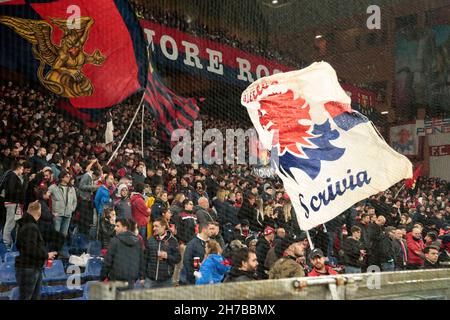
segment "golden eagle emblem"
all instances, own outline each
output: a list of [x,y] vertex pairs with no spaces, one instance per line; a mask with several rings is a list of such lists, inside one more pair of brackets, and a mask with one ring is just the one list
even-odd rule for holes
[[[82,67],[87,64],[93,64],[100,67],[104,62],[106,57],[101,54],[99,50],[95,50],[92,55],[87,54],[83,48],[89,36],[90,29],[94,23],[93,19],[89,17],[80,17],[80,28],[74,29],[69,29],[67,20],[50,18],[53,24],[59,27],[63,32],[63,36],[58,46],[52,42],[53,28],[49,23],[43,20],[37,20],[27,19],[5,16],[0,16],[0,22],[6,25],[32,44],[32,50],[33,54],[40,62],[37,74],[38,78],[47,89],[63,97],[72,98],[93,95],[94,88],[91,82],[82,72]],[[51,69],[45,74],[46,65]]]

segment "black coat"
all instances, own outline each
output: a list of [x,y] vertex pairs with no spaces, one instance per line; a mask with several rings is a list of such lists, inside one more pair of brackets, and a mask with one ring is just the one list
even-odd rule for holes
[[109,248],[107,252],[101,272],[101,281],[107,278],[112,281],[123,281],[134,282],[143,276],[143,254],[140,243],[137,236],[129,231],[127,231],[118,235],[111,240]]
[[195,236],[195,230],[197,223],[197,219],[196,215],[191,212],[185,211],[184,211],[179,214],[177,219],[175,221],[176,228],[177,232],[177,236],[178,240],[183,242],[186,244],[192,240]]
[[24,203],[25,193],[24,185],[20,178],[19,178],[15,172],[10,172],[12,173],[9,173],[5,181],[4,188],[5,193],[5,197],[4,198],[5,202],[9,202],[18,204],[22,204]]
[[404,247],[406,251],[406,258],[408,254],[408,250],[406,241],[402,239],[401,240],[397,239],[394,239],[392,243],[394,255],[394,260],[396,268],[400,268],[401,269],[405,268],[407,263],[407,258],[405,262],[404,255],[400,241],[402,241],[404,245]]
[[200,262],[202,262],[204,258],[206,242],[202,240],[196,236],[187,244],[183,258],[183,264],[182,277],[185,278],[181,282],[188,284],[195,284],[194,269],[194,258],[196,257],[200,258]]
[[422,268],[423,269],[437,269],[441,268],[440,263],[438,260],[435,264],[433,264],[426,259],[424,259],[424,264]]
[[[155,281],[164,281],[171,278],[175,269],[175,265],[181,261],[181,257],[177,239],[168,231],[164,238],[152,237],[148,241],[148,248],[146,252],[145,275],[148,278]],[[162,251],[167,252],[168,256],[166,260],[158,260],[157,251]]]
[[45,247],[44,241],[39,229],[37,221],[29,214],[25,213],[22,219],[18,220],[19,229],[17,239],[17,248],[20,254],[16,259],[15,264],[16,268],[23,268],[42,269],[48,257],[48,253]]
[[264,264],[266,259],[267,254],[271,247],[270,243],[266,240],[264,236],[263,236],[258,239],[258,241],[256,245],[256,253],[258,264],[257,271],[258,273],[258,277],[262,279],[267,279],[267,274],[266,276]]
[[345,265],[352,266],[358,268],[362,267],[363,263],[363,260],[359,260],[360,256],[360,250],[363,250],[363,244],[359,241],[356,240],[351,237],[348,237],[348,238],[344,240],[343,246],[344,256],[344,261]]
[[250,205],[249,201],[244,201],[241,207],[238,212],[238,218],[242,223],[242,220],[246,219],[248,220],[250,225],[250,229],[253,231],[262,231],[262,226],[258,223],[257,216],[257,211],[255,207],[255,206]]
[[376,253],[376,259],[379,264],[384,263],[395,260],[395,256],[394,249],[393,241],[387,234],[383,234],[381,237],[380,241],[377,246],[375,246],[377,249],[375,255]]
[[228,276],[225,277],[224,282],[236,282],[251,281],[256,280],[255,274],[254,272],[244,271],[236,268],[232,268]]
[[101,223],[100,221],[99,236],[99,240],[102,244],[102,248],[108,248],[110,244],[111,240],[114,235],[115,231],[115,225],[110,223],[111,222],[107,219],[102,218]]

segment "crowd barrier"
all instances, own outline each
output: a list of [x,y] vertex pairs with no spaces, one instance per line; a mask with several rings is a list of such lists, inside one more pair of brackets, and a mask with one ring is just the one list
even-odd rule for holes
[[375,273],[355,274],[310,278],[297,278],[248,282],[241,282],[199,286],[183,286],[160,289],[144,289],[124,291],[119,290],[126,284],[122,282],[96,283],[91,287],[90,299],[95,300],[437,300],[450,300],[450,269],[439,269],[437,270],[427,270]]

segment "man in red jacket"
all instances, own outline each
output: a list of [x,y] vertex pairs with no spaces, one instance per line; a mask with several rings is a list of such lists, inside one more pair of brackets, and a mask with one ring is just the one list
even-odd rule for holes
[[408,262],[407,269],[412,270],[420,269],[424,263],[424,255],[423,250],[425,246],[422,237],[421,230],[418,228],[414,228],[411,232],[406,235],[407,244],[408,250]]
[[149,222],[149,219],[151,211],[146,205],[145,201],[142,194],[144,190],[145,186],[143,183],[138,183],[135,188],[135,192],[132,193],[131,198],[131,205],[132,215],[133,219],[138,223],[139,233],[146,242],[147,239],[147,226]]
[[329,266],[325,265],[325,258],[323,253],[321,249],[315,248],[317,249],[312,250],[309,256],[310,260],[314,267],[312,271],[308,273],[308,277],[314,277],[332,275],[337,275],[337,272],[334,270]]

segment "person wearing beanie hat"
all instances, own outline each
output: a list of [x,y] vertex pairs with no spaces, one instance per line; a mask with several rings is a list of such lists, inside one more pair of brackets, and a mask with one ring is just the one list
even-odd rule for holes
[[257,273],[259,279],[268,279],[267,270],[264,266],[267,254],[271,247],[272,247],[275,236],[275,229],[269,226],[266,226],[261,237],[258,240],[256,247],[256,253],[258,262]]
[[114,202],[114,211],[116,212],[117,218],[118,219],[131,219],[132,215],[131,202],[130,202],[128,186],[125,184],[121,184],[118,186],[117,193],[117,197],[115,201]]
[[282,252],[282,257],[275,262],[269,272],[269,279],[278,279],[298,277],[305,277],[305,271],[300,261],[304,256],[304,248],[302,244],[302,240],[300,238],[297,234],[288,234],[282,241],[279,245],[278,251]]

